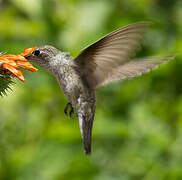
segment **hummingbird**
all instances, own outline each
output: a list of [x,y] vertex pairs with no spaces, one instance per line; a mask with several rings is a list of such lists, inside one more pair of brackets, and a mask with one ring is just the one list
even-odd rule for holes
[[114,31],[82,50],[80,54],[75,59],[66,52],[62,52],[53,46],[47,45],[41,46],[35,49],[32,53],[28,54],[25,58],[30,61],[34,62],[48,71],[56,78],[63,92],[69,101],[64,110],[65,114],[67,114],[68,108],[71,107],[70,116],[71,116],[75,108],[77,114],[85,152],[87,155],[91,154],[91,149],[92,129],[94,120],[96,105],[96,97],[95,92],[98,87],[116,81],[135,77],[154,69],[159,65],[165,63],[169,60],[174,59],[175,55],[167,56],[163,57],[159,56],[153,56],[138,58],[132,58],[137,50],[139,49],[144,38],[144,33],[151,23],[149,22],[139,22],[132,24]]

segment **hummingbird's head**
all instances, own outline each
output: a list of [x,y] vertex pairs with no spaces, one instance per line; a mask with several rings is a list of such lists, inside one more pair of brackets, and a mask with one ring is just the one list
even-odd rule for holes
[[63,55],[63,53],[54,47],[49,45],[44,45],[46,46],[41,46],[37,48],[31,53],[25,56],[26,59],[30,61],[34,62],[40,66],[48,70],[49,71],[54,68],[55,65],[56,67],[56,63],[62,59],[56,57],[59,57],[57,56],[62,57]]

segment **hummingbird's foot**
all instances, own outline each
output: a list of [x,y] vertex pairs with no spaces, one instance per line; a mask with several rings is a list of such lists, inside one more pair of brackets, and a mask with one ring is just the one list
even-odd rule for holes
[[68,108],[70,107],[71,109],[69,113],[69,116],[72,117],[72,115],[74,112],[74,108],[73,108],[71,103],[69,102],[64,109],[64,112],[66,116],[68,112]]
[[74,112],[74,108],[72,107],[71,108],[71,112],[70,110],[69,115],[71,118]]

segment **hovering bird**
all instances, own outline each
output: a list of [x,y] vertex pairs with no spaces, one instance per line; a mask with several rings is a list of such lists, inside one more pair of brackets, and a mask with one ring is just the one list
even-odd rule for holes
[[165,57],[153,56],[133,59],[131,58],[140,46],[143,39],[143,36],[146,29],[150,24],[149,22],[138,22],[117,30],[107,35],[86,48],[75,58],[71,57],[68,53],[62,52],[52,46],[46,45],[37,48],[31,53],[24,57],[36,63],[47,70],[55,76],[61,88],[69,101],[64,110],[66,114],[68,109],[71,106],[70,116],[75,108],[79,121],[79,125],[82,136],[85,152],[88,156],[91,152],[91,146],[92,128],[95,114],[96,102],[95,92],[96,88],[114,81],[121,80],[138,76],[155,68],[159,65],[165,63],[169,60],[173,59],[174,55]]

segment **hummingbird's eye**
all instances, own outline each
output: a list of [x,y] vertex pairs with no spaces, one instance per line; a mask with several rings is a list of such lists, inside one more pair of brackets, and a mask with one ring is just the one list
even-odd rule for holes
[[40,55],[40,51],[38,50],[36,50],[32,53],[36,56],[39,56]]

